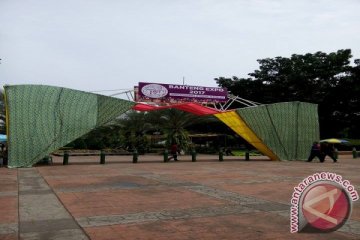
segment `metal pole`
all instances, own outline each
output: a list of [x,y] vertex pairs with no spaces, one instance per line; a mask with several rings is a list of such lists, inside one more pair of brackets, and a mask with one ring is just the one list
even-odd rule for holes
[[223,154],[223,150],[224,149],[220,148],[219,153],[219,161],[223,161],[223,156],[224,152]]
[[106,156],[104,151],[102,150],[101,149],[100,156],[100,164],[105,164],[105,156]]
[[69,156],[69,152],[67,151],[65,151],[63,157],[63,165],[68,165]]
[[245,154],[245,160],[248,161],[250,160],[250,154],[248,150],[247,150]]
[[334,150],[334,157],[337,161],[338,157],[338,150],[336,147]]
[[168,161],[168,151],[166,148],[164,151],[163,157],[163,161],[166,162]]
[[191,155],[192,153],[192,162],[196,162],[196,153],[195,149],[193,149]]
[[138,152],[136,148],[133,153],[133,163],[137,163],[138,161]]
[[354,146],[352,152],[354,160],[356,157],[357,159],[357,153],[356,146],[355,148]]

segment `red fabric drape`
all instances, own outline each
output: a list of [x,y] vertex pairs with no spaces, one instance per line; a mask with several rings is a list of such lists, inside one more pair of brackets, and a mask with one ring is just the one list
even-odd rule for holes
[[218,110],[203,106],[199,104],[195,103],[186,103],[176,104],[165,106],[155,106],[139,103],[133,107],[134,110],[141,111],[149,111],[165,109],[172,108],[192,113],[196,115],[207,115],[219,113],[219,111]]

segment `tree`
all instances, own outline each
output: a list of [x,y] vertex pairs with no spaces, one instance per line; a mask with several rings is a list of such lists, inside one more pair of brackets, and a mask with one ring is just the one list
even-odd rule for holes
[[356,123],[359,119],[358,109],[360,92],[359,87],[359,64],[354,67],[350,66],[351,52],[350,48],[327,54],[322,52],[310,53],[303,55],[294,54],[289,58],[281,57],[261,59],[257,61],[260,63],[259,69],[249,74],[250,78],[241,78],[233,77],[232,79],[221,77],[215,79],[220,87],[227,87],[229,91],[235,95],[255,101],[263,103],[269,103],[289,101],[303,101],[319,104],[319,114],[321,137],[359,137],[359,128]]
[[[85,146],[91,149],[116,148],[123,148],[131,151],[132,150],[136,149],[141,153],[145,153],[149,145],[148,134],[155,132],[162,132],[166,137],[166,142],[169,147],[173,143],[177,143],[182,150],[187,150],[190,142],[188,130],[199,124],[206,122],[211,123],[218,120],[211,116],[197,116],[189,113],[174,109],[165,109],[167,110],[145,112],[129,111],[120,118],[107,125],[95,129],[89,133],[67,145],[69,147],[79,148]],[[206,127],[200,126],[201,129],[207,129]]]
[[115,124],[120,128],[120,139],[123,143],[124,148],[131,150],[136,149],[141,153],[144,153],[149,144],[149,143],[145,135],[148,130],[152,129],[151,124],[147,122],[147,112],[128,111],[121,119],[117,120]]
[[167,140],[166,140],[168,147],[175,142],[180,148],[184,150],[188,150],[190,142],[188,128],[192,125],[205,121],[209,121],[209,118],[197,116],[186,112],[175,109],[167,109],[159,111],[149,112],[148,116],[148,120],[152,125],[155,129],[159,129],[165,133]]

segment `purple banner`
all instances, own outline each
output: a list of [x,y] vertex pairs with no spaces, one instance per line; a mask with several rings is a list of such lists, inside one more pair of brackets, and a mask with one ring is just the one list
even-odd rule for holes
[[228,93],[227,94],[227,89],[216,87],[188,86],[190,85],[163,84],[139,82],[138,95],[138,101],[171,102],[226,102]]

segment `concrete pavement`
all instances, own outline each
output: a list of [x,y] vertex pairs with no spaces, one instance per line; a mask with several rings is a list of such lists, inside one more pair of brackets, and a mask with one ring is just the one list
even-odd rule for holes
[[354,159],[349,155],[340,155],[339,163],[334,164],[329,159],[324,163],[313,162],[309,163],[296,161],[282,162],[272,162],[263,157],[252,157],[252,161],[246,161],[242,158],[224,156],[224,162],[219,162],[217,156],[207,155],[199,155],[196,162],[191,162],[191,156],[180,156],[180,161],[163,163],[162,156],[146,155],[140,156],[137,164],[132,164],[132,156],[106,156],[106,165],[100,165],[98,156],[69,157],[69,165],[63,166],[61,157],[54,157],[54,165],[19,169],[0,168],[0,239],[172,239],[360,239],[360,206],[359,201],[353,203],[353,210],[350,220],[336,232],[319,234],[290,233],[289,221],[290,201],[295,186],[308,175],[323,171],[334,172],[349,180],[357,189],[360,184],[360,158]]

